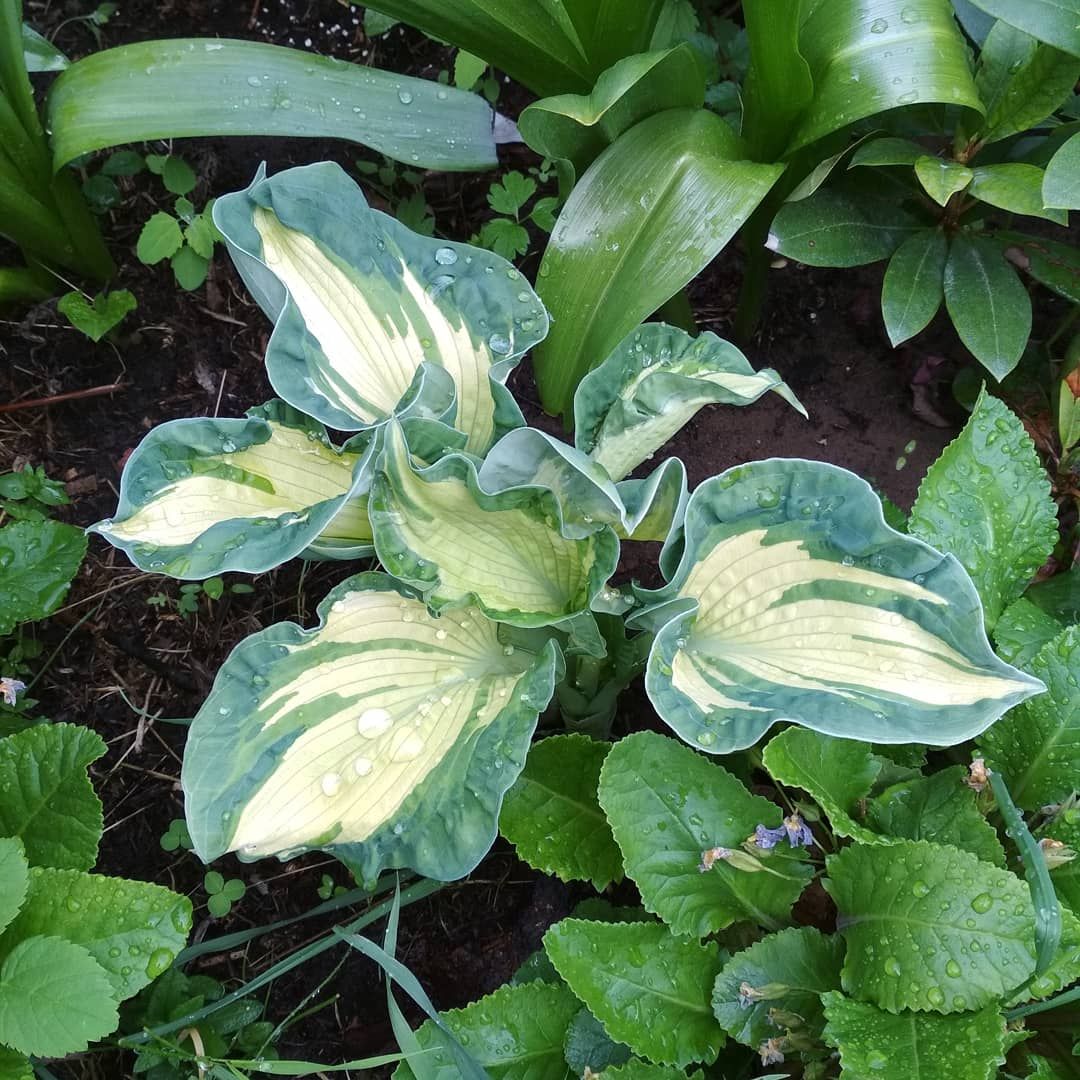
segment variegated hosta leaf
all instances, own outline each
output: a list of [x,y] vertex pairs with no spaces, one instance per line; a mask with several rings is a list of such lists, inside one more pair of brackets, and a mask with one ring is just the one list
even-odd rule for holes
[[230,655],[190,729],[183,769],[188,824],[196,850],[206,862],[232,850],[247,860],[270,855],[284,857],[314,848],[330,850],[368,882],[384,867],[409,867],[426,876],[446,880],[465,875],[493,842],[502,796],[520,774],[539,710],[547,705],[561,671],[561,657],[551,641],[534,653],[502,643],[498,626],[473,609],[437,619],[403,587],[382,574],[361,574],[337,586],[319,607],[320,625],[309,632],[293,623],[279,623],[246,639]]
[[214,207],[214,222],[227,239],[238,268],[263,310],[276,322],[267,353],[268,375],[277,392],[286,400],[334,428],[353,431],[378,424],[396,412],[424,360],[446,368],[457,389],[456,426],[468,436],[468,450],[482,455],[500,432],[522,424],[521,414],[503,383],[519,356],[547,334],[548,316],[526,280],[509,263],[485,250],[415,234],[395,219],[369,207],[360,189],[336,163],[323,163],[287,170],[267,179],[262,169],[247,190],[219,198]]
[[886,526],[879,501],[865,481],[842,469],[816,462],[774,459],[737,467],[700,485],[689,501],[685,523],[685,552],[671,584],[643,597],[653,604],[636,617],[637,624],[658,628],[648,664],[645,686],[659,713],[681,737],[713,753],[727,753],[753,744],[777,721],[795,722],[830,735],[887,743],[954,744],[981,732],[1008,708],[1043,689],[1042,683],[998,660],[985,638],[980,602],[971,581],[956,560]]
[[145,437],[124,466],[117,516],[90,527],[126,553],[139,568],[185,579],[200,579],[231,570],[261,573],[305,551],[316,557],[356,558],[373,551],[366,507],[372,447],[362,452],[333,448],[322,426],[279,401],[250,411],[248,419],[181,419],[158,426]]
[[452,453],[426,469],[415,469],[401,429],[395,424],[386,428],[385,448],[376,465],[369,508],[379,560],[395,577],[421,590],[430,606],[437,611],[476,602],[489,617],[521,626],[555,625],[585,610],[613,573],[618,560],[619,542],[608,527],[581,538],[568,537],[561,525],[558,502],[546,488],[534,486],[487,494],[480,486],[472,459]]
[[676,526],[681,525],[689,496],[685,467],[679,458],[669,458],[659,466],[647,478],[622,480],[615,486],[624,506],[623,523],[615,529],[620,537],[635,540],[667,542]]
[[709,332],[694,337],[679,329],[660,323],[649,323],[627,336],[604,362],[583,378],[574,397],[575,446],[603,465],[613,479],[621,480],[678,432],[706,403],[747,405],[773,389],[805,416],[805,410],[776,372],[768,368],[755,372],[742,352],[728,342]]

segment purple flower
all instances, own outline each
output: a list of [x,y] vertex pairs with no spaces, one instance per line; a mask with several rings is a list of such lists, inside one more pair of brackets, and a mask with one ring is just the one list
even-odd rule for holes
[[761,849],[770,850],[778,843],[788,835],[788,830],[783,826],[775,828],[770,828],[758,823],[752,839],[754,844]]
[[786,832],[789,843],[793,848],[802,846],[809,847],[814,844],[814,838],[811,830],[798,813],[794,813],[783,819],[783,828]]
[[781,1064],[786,1060],[782,1048],[784,1040],[781,1036],[780,1038],[770,1038],[759,1045],[758,1051],[762,1065]]
[[0,699],[9,706],[14,707],[16,704],[18,695],[27,689],[26,684],[17,679],[6,677],[0,677]]

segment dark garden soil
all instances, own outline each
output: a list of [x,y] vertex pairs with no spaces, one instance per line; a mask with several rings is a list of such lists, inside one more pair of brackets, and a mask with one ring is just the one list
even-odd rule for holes
[[[38,629],[49,662],[33,691],[43,716],[93,726],[109,743],[109,753],[92,769],[107,823],[98,870],[162,883],[192,896],[198,939],[262,924],[312,908],[323,873],[348,886],[343,868],[325,857],[227,867],[248,884],[248,893],[225,920],[208,919],[202,887],[203,868],[191,854],[165,853],[158,840],[183,809],[178,777],[185,729],[166,720],[193,716],[226,654],[242,637],[276,620],[293,619],[310,624],[317,601],[349,570],[331,565],[290,565],[257,579],[254,594],[224,597],[189,619],[147,602],[158,593],[176,599],[177,583],[138,572],[97,538],[63,610]],[[190,294],[175,289],[167,265],[147,269],[134,259],[135,238],[147,217],[168,202],[157,179],[144,175],[125,182],[125,202],[102,223],[121,270],[117,284],[133,290],[140,303],[115,340],[94,346],[67,325],[51,303],[0,320],[0,406],[111,385],[112,393],[0,413],[0,472],[31,463],[66,481],[73,501],[65,516],[83,526],[113,512],[123,457],[152,426],[173,418],[203,415],[235,416],[271,396],[261,362],[270,328],[224,257],[217,258],[207,287]],[[776,455],[809,457],[845,466],[874,481],[899,505],[910,506],[919,478],[956,431],[961,414],[947,393],[951,375],[969,359],[951,333],[935,326],[911,350],[890,350],[877,312],[880,272],[818,271],[788,265],[776,268],[762,330],[745,348],[754,365],[778,368],[811,412],[807,422],[774,396],[746,409],[714,407],[701,412],[669,449],[688,465],[692,484],[738,462]],[[403,911],[398,953],[441,1008],[461,1005],[504,982],[539,943],[543,931],[588,893],[529,871],[502,842],[469,878]],[[105,45],[194,34],[266,39],[431,78],[448,65],[448,51],[410,31],[367,42],[359,8],[336,2],[127,0],[104,31]],[[340,949],[276,982],[268,999],[268,1015],[278,1021],[313,993],[332,1005],[289,1029],[279,1044],[282,1054],[330,1062],[394,1048],[376,967]],[[196,201],[244,186],[262,159],[271,171],[328,157],[349,168],[363,152],[344,142],[255,139],[197,139],[175,144],[201,177]],[[464,240],[485,220],[488,176],[430,175],[422,185],[441,233]],[[194,967],[233,985],[253,976],[333,923],[325,917],[264,937],[241,951],[205,957]],[[693,284],[691,296],[701,327],[730,334],[742,257],[732,248]],[[28,17],[45,30],[88,8],[83,0],[26,4]],[[56,1068],[65,1077],[128,1076],[131,1062],[98,1057]],[[56,43],[76,57],[96,47],[81,23],[61,28]],[[515,382],[529,418],[553,431],[553,420],[538,415],[527,370]],[[638,691],[619,720],[625,728],[646,722],[647,707]],[[628,553],[624,573],[648,575],[656,553]],[[524,97],[507,85],[499,107],[515,116]],[[530,164],[526,149],[504,148],[508,165]],[[532,278],[538,256],[530,254],[522,267]]]

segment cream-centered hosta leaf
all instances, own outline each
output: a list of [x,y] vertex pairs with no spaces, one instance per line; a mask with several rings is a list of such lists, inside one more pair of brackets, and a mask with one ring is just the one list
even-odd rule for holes
[[197,853],[207,862],[233,850],[245,861],[271,855],[285,858],[313,848],[329,850],[365,881],[372,881],[382,868],[406,868],[443,881],[465,876],[494,841],[502,797],[521,772],[539,711],[547,705],[563,663],[553,641],[535,653],[504,643],[498,626],[473,608],[436,618],[405,588],[382,573],[353,576],[334,589],[319,607],[320,625],[309,631],[286,621],[247,638],[230,655],[190,729],[182,772],[188,824]]
[[772,389],[805,416],[805,409],[776,372],[768,367],[756,372],[739,349],[708,331],[696,337],[661,322],[643,325],[626,337],[605,361],[582,379],[574,397],[575,446],[605,468],[613,480],[621,480],[673,437],[704,405],[715,403],[747,406]]
[[504,383],[517,358],[547,334],[548,316],[526,280],[508,262],[485,250],[415,234],[394,218],[370,208],[359,188],[336,163],[322,163],[287,170],[267,179],[262,169],[247,190],[222,197],[214,204],[214,222],[227,239],[238,268],[262,309],[276,322],[265,357],[270,381],[281,397],[335,429],[358,430],[378,424],[397,412],[408,395],[419,367],[425,361],[446,368],[457,389],[456,427],[467,435],[467,450],[482,455],[499,434],[524,422]]
[[1042,682],[998,660],[986,640],[979,597],[958,561],[886,526],[879,499],[865,482],[839,467],[795,459],[772,459],[734,468],[702,484],[691,497],[685,516],[685,554],[668,587],[643,595],[652,606],[636,616],[639,624],[658,628],[648,662],[646,688],[659,713],[683,739],[713,753],[726,753],[752,745],[776,722],[794,722],[830,735],[886,743],[954,744],[976,736],[1013,705],[1044,689]]
[[[301,553],[318,558],[356,558],[372,552],[372,534],[367,515],[367,490],[373,446],[339,450],[332,445],[322,426],[280,401],[250,411],[247,419],[181,419],[158,426],[146,436],[124,465],[117,516],[90,527],[126,553],[139,568],[183,579],[199,579],[229,571],[264,572]],[[358,436],[349,445],[368,441]]]
[[378,556],[390,574],[420,590],[431,607],[438,611],[475,602],[489,617],[523,627],[558,624],[587,609],[616,568],[620,545],[612,529],[602,528],[582,537],[565,536],[559,503],[549,490],[539,486],[511,488],[491,495],[481,488],[473,461],[461,454],[450,454],[428,468],[415,468],[399,424],[385,428],[384,447],[375,467],[369,508]]

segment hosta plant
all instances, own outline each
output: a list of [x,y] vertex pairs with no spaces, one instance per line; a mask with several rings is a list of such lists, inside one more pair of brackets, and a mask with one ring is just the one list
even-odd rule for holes
[[[179,419],[152,431],[126,463],[117,515],[93,528],[147,570],[195,580],[231,570],[264,571],[292,557],[366,561],[328,594],[311,629],[287,622],[268,627],[236,646],[190,728],[183,773],[190,838],[206,861],[233,850],[243,859],[328,849],[368,882],[383,868],[406,867],[445,881],[471,870],[493,841],[502,798],[521,772],[537,720],[555,698],[570,726],[606,735],[619,691],[640,672],[659,715],[681,738],[715,755],[750,747],[778,722],[868,742],[951,745],[978,735],[1005,711],[1044,689],[1039,679],[998,659],[986,641],[981,596],[1011,603],[1044,559],[1054,531],[1035,495],[1024,527],[994,523],[995,544],[960,560],[887,525],[873,489],[842,468],[779,458],[738,466],[687,493],[685,467],[675,458],[631,476],[704,404],[746,405],[771,389],[798,406],[775,371],[755,371],[737,349],[708,333],[696,338],[661,323],[631,333],[578,387],[573,447],[527,426],[505,383],[518,358],[547,332],[548,315],[520,272],[490,252],[417,235],[371,207],[338,166],[323,164],[285,171],[217,201],[214,218],[254,296],[275,324],[266,355],[270,381],[282,399],[238,419]],[[660,588],[613,584],[622,544],[662,541]],[[1019,432],[1019,459],[990,470],[1001,483],[1031,463]],[[956,496],[951,475],[940,481],[939,502]],[[999,509],[1009,523],[1021,504],[1010,496]],[[339,445],[325,428],[355,433]]]
[[87,775],[87,767],[106,752],[105,744],[93,730],[68,724],[42,724],[0,740],[0,1076],[29,1080],[34,1074],[29,1057],[63,1057],[111,1034],[119,1024],[118,1005],[164,973],[185,944],[191,927],[192,909],[189,900],[157,885],[91,873],[103,829],[102,808]]

